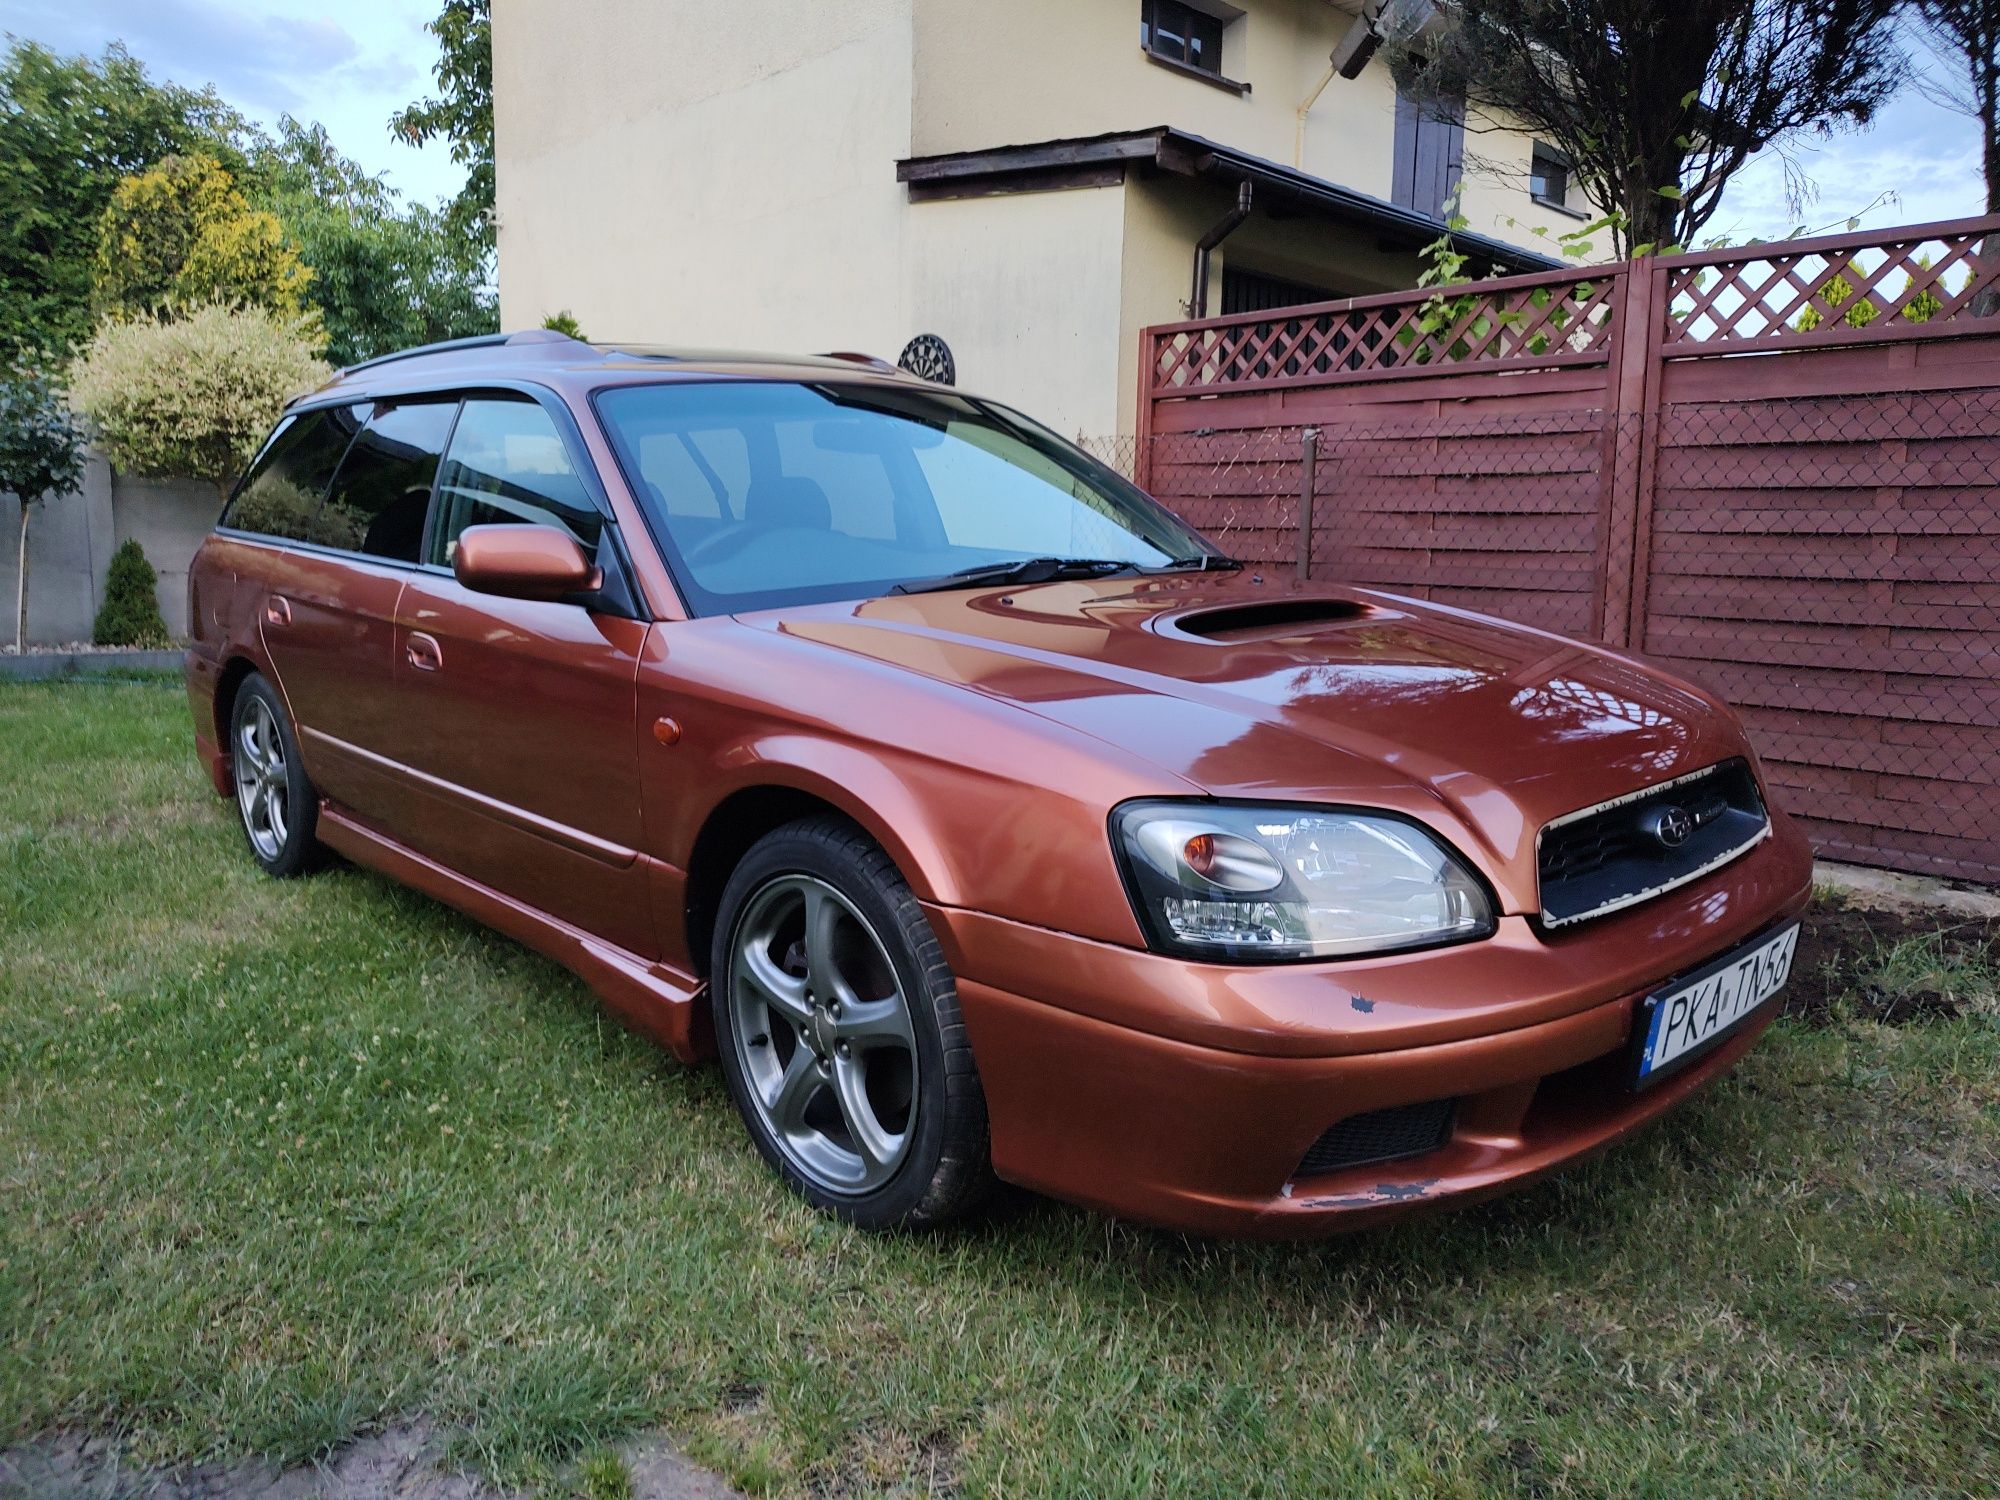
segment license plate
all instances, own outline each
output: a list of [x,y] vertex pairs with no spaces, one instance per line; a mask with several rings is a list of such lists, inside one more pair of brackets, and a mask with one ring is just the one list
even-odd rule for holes
[[1795,923],[1724,955],[1641,1002],[1635,1029],[1640,1039],[1633,1087],[1645,1087],[1695,1061],[1757,1012],[1786,983],[1796,946],[1799,926]]

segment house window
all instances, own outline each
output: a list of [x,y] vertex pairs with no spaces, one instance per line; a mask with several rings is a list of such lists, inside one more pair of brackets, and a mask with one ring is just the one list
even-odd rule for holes
[[1570,180],[1570,169],[1567,158],[1553,148],[1538,142],[1533,147],[1529,184],[1530,195],[1536,201],[1545,205],[1567,210]]
[[1156,56],[1220,78],[1222,70],[1222,43],[1225,21],[1179,0],[1142,0],[1141,46]]

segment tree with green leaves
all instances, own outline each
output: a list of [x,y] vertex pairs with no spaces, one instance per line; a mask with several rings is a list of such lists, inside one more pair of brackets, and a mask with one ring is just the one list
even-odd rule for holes
[[0,491],[12,493],[18,500],[16,649],[24,649],[28,598],[28,541],[30,516],[33,505],[76,492],[81,484],[85,441],[57,384],[40,373],[22,372],[0,381]]
[[1901,0],[1692,0],[1668,6],[1653,0],[1444,0],[1437,29],[1393,39],[1387,51],[1400,88],[1419,97],[1466,102],[1511,129],[1526,128],[1567,154],[1575,180],[1601,209],[1626,253],[1690,244],[1714,212],[1727,180],[1755,153],[1810,132],[1866,123],[1896,87],[1903,67],[1890,22]]
[[152,168],[120,181],[100,221],[94,298],[100,312],[116,317],[169,314],[212,303],[262,307],[285,319],[296,319],[303,310],[305,289],[313,277],[275,215],[253,208],[232,177],[213,156],[170,156]]
[[114,44],[98,58],[63,57],[31,42],[13,41],[0,61],[0,364],[25,358],[61,358],[90,333],[94,259],[100,221],[120,181],[170,155],[203,151],[233,172],[246,165],[240,145],[245,121],[211,89],[199,91],[153,82],[123,48]]
[[390,127],[415,145],[440,137],[449,143],[452,159],[467,169],[467,181],[446,212],[447,223],[455,232],[474,236],[489,251],[494,243],[495,159],[490,0],[443,0],[442,9],[426,27],[439,41],[441,52],[433,71],[440,90],[437,96],[415,102],[392,118]]
[[258,203],[279,217],[314,274],[305,297],[318,310],[327,335],[327,356],[337,364],[350,364],[407,346],[497,330],[497,306],[488,275],[489,258],[479,243],[453,231],[440,211],[424,205],[405,205],[396,191],[335,149],[322,128],[285,117],[275,138],[258,142],[252,164],[262,188]]

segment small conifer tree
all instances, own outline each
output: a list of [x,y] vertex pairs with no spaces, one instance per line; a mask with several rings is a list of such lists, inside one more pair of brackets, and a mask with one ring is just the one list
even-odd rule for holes
[[104,603],[96,615],[92,637],[98,645],[159,648],[168,645],[168,632],[156,600],[157,575],[136,539],[129,538],[117,548],[109,565]]

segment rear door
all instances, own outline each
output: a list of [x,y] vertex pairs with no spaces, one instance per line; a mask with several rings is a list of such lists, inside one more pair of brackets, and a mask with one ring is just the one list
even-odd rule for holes
[[[353,578],[350,564],[321,528],[321,507],[329,484],[370,410],[366,403],[319,408],[294,415],[271,442],[228,507],[219,529],[254,545],[244,551],[235,607],[250,611],[251,628],[304,741],[307,729],[351,739],[388,692],[388,639],[353,649],[358,632],[349,626],[356,606],[391,607],[400,577],[384,592],[369,580]],[[327,794],[345,802],[354,789],[313,743],[302,745],[308,773]]]
[[448,567],[457,536],[471,524],[526,523],[554,526],[573,537],[616,577],[621,559],[600,487],[563,414],[523,395],[467,396],[442,467],[423,566],[410,574],[397,606],[393,671],[396,707],[389,744],[419,796],[397,830],[411,845],[475,879],[644,957],[656,956],[640,842],[636,675],[648,623],[613,603],[523,601],[473,593],[459,585]]
[[301,455],[322,451],[345,434],[338,463],[316,497],[310,484],[318,467],[274,465],[267,482],[254,478],[230,513],[232,525],[284,526],[293,543],[269,571],[258,610],[262,639],[294,718],[309,776],[328,798],[376,819],[393,813],[395,786],[383,778],[376,763],[391,715],[393,624],[396,602],[421,553],[424,520],[439,459],[456,411],[456,400],[423,399],[369,403],[306,414],[324,420],[322,436],[299,442]]

